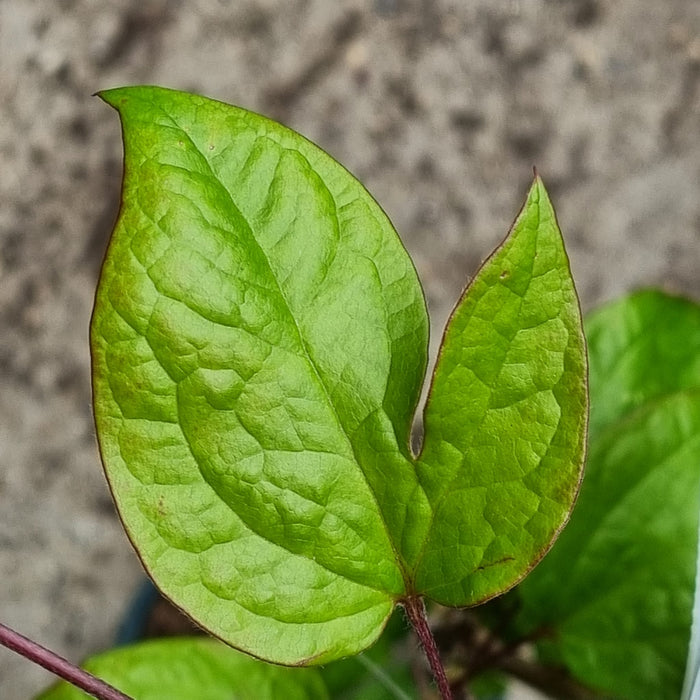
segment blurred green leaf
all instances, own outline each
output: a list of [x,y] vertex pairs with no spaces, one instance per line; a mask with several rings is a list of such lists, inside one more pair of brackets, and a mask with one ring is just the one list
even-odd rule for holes
[[596,426],[580,497],[570,522],[547,558],[518,588],[524,606],[520,621],[526,630],[541,629],[547,634],[539,646],[544,657],[565,663],[581,681],[620,698],[678,698],[681,688],[688,646],[695,573],[700,502],[700,363],[696,355],[700,341],[700,309],[694,304],[656,292],[642,292],[611,305],[594,314],[587,325],[589,339],[592,424]]
[[589,365],[591,412],[589,428],[590,439],[595,441],[602,430],[647,402],[667,395],[679,390],[700,387],[700,306],[689,300],[669,295],[657,290],[644,290],[603,306],[586,317],[585,327],[589,351]]
[[[237,652],[217,641],[205,638],[169,638],[150,641],[115,649],[92,658],[84,664],[84,668],[137,700],[275,700],[329,700],[330,697],[317,669],[288,669],[264,663]],[[66,682],[61,682],[39,696],[35,700],[84,700],[90,696]]]

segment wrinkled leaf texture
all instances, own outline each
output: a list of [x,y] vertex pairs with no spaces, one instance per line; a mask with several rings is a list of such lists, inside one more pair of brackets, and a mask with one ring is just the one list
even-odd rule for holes
[[353,176],[305,138],[259,115],[212,100],[160,88],[138,87],[106,91],[100,95],[120,113],[126,150],[122,205],[100,278],[91,330],[96,423],[104,465],[124,526],[158,588],[206,629],[241,650],[286,665],[320,663],[361,651],[376,640],[397,602],[417,594],[454,606],[475,605],[515,585],[544,554],[568,516],[581,478],[587,412],[585,353],[578,304],[563,244],[547,194],[538,177],[508,238],[482,267],[458,304],[446,331],[426,407],[424,444],[420,456],[410,454],[410,431],[426,367],[428,321],[424,298],[413,266],[385,214]]
[[586,322],[590,361],[591,437],[586,476],[571,521],[547,558],[518,588],[524,607],[520,620],[525,629],[545,628],[551,631],[539,646],[544,657],[566,664],[579,679],[613,697],[674,699],[680,696],[689,641],[696,562],[700,500],[700,306],[689,301],[652,290],[641,291],[599,309]]

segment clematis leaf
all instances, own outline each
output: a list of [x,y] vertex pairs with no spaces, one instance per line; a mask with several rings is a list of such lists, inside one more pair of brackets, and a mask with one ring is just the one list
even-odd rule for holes
[[445,332],[425,413],[425,443],[418,464],[421,483],[427,494],[433,517],[416,575],[418,591],[446,605],[475,605],[512,587],[541,559],[566,521],[577,494],[584,458],[587,411],[586,356],[579,307],[566,254],[552,207],[540,178],[536,178],[525,204],[508,237],[481,268],[457,306]]
[[412,495],[419,489],[407,442],[426,362],[427,318],[423,296],[412,264],[385,215],[358,182],[327,155],[299,135],[260,116],[218,102],[160,88],[123,88],[102,93],[102,98],[120,111],[125,142],[125,170],[121,210],[101,274],[92,326],[93,374],[97,427],[106,472],[127,532],[160,590],[207,629],[240,649],[284,664],[319,663],[362,650],[375,640],[406,587],[402,569],[415,548],[412,519],[426,504]]
[[160,88],[136,87],[106,91],[100,96],[119,111],[124,134],[125,168],[121,208],[100,279],[91,329],[96,424],[105,470],[128,535],[159,589],[207,630],[241,650],[284,665],[320,663],[362,651],[377,639],[396,604],[421,594],[455,606],[474,604],[508,589],[538,561],[567,518],[580,480],[586,419],[585,352],[576,297],[561,236],[542,182],[537,178],[510,235],[469,285],[446,334],[427,407],[425,449],[417,460],[409,449],[410,431],[426,367],[428,322],[423,295],[411,262],[387,218],[357,180],[321,150],[297,134],[258,115],[216,101]]

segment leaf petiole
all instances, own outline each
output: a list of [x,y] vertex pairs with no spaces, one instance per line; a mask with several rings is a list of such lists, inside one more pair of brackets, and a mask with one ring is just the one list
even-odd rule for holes
[[442,700],[453,700],[452,692],[436,643],[429,626],[424,602],[421,596],[411,596],[402,601],[407,616],[423,648],[427,658]]

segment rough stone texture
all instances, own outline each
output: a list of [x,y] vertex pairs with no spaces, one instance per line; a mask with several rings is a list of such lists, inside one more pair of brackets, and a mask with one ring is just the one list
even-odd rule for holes
[[[196,91],[275,116],[318,142],[359,176],[393,219],[418,267],[433,315],[433,350],[446,316],[468,277],[504,234],[519,207],[536,163],[558,207],[584,309],[637,287],[656,284],[700,299],[700,3],[690,0],[356,0],[340,3],[318,0],[169,1],[165,0],[0,0],[0,514],[0,618],[75,660],[108,645],[141,570],[117,522],[99,465],[91,419],[87,332],[94,284],[117,207],[121,168],[117,116],[90,94],[100,88],[135,83],[155,83]],[[21,700],[45,685],[49,676],[0,649],[0,697]]]

